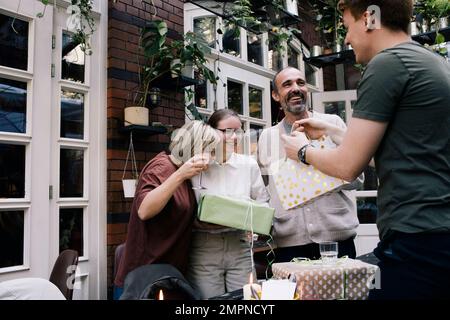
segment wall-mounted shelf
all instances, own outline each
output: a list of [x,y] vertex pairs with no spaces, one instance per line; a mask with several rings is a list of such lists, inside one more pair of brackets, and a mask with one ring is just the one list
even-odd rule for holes
[[355,56],[353,50],[345,50],[343,51],[314,57],[304,58],[304,61],[319,68],[332,65],[342,64],[355,63]]
[[155,80],[152,84],[152,86],[157,87],[161,89],[171,90],[184,88],[185,87],[194,85],[198,85],[202,83],[202,80],[199,80],[187,77],[182,75],[177,77],[173,77],[172,78],[170,74],[166,74]]
[[[319,68],[332,65],[343,64],[355,64],[355,56],[353,50],[346,50],[341,52],[318,56],[308,58],[304,57],[304,61]],[[436,32],[434,31],[429,32],[413,36],[412,35],[412,39],[422,44],[427,44],[431,45],[435,43]],[[444,35],[446,41],[450,41],[450,26],[439,30],[440,33]]]
[[152,126],[132,125],[128,125],[130,126],[125,126],[119,129],[119,132],[124,134],[128,134],[133,133],[133,135],[146,136],[161,134],[165,134],[169,130],[164,126]]
[[[429,32],[413,36],[412,35],[412,39],[422,44],[427,44],[432,45],[435,43],[436,33],[435,31],[431,31]],[[446,41],[450,41],[450,26],[446,28],[440,29],[439,32],[440,33],[445,36]]]
[[[296,15],[291,13],[284,8],[277,6],[270,0],[250,0],[250,7],[256,20],[270,24],[272,26],[277,26],[281,25],[285,27],[297,24],[303,20]],[[233,9],[235,5],[234,0],[217,0],[213,1],[197,0],[188,0],[186,1],[194,4],[199,7],[225,19],[230,19],[234,14]],[[266,31],[261,28],[262,24],[254,25],[241,23],[239,19],[236,23],[241,27],[255,34],[260,34]]]

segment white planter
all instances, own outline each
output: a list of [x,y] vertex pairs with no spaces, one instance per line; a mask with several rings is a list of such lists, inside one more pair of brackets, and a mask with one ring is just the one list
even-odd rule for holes
[[143,107],[131,106],[133,107],[129,107],[125,108],[125,119],[124,124],[125,126],[132,125],[137,125],[148,126],[149,124],[149,111],[147,108]]
[[313,57],[314,57],[322,55],[323,49],[321,46],[315,45],[314,45],[311,50],[310,56]]
[[132,198],[134,197],[137,183],[137,180],[135,179],[123,179],[122,182],[123,186],[124,196],[126,198]]
[[413,36],[414,36],[420,33],[419,30],[418,26],[416,21],[414,21],[410,23],[410,35]]

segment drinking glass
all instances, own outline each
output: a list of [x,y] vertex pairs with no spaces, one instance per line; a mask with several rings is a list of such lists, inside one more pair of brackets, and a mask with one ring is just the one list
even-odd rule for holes
[[333,241],[329,241],[327,242],[323,242],[319,244],[319,247],[322,260],[323,264],[333,264],[336,262],[338,254],[338,243]]

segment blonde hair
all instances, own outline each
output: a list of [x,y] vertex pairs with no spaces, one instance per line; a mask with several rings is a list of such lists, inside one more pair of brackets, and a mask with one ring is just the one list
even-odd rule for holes
[[178,162],[177,166],[185,162],[195,155],[203,152],[212,150],[220,143],[221,139],[217,131],[207,124],[202,121],[195,120],[187,123],[183,126],[173,132],[171,144],[169,145],[169,149],[173,158]]

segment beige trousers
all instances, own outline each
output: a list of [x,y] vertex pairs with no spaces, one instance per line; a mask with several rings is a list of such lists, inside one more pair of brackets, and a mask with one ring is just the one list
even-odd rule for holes
[[[207,299],[216,296],[242,288],[249,281],[249,277],[252,270],[252,260],[250,246],[248,242],[240,241],[244,238],[245,233],[241,231],[231,231],[219,233],[194,232],[191,247],[187,279],[196,291],[200,294],[203,299]],[[256,279],[255,272],[253,272],[253,279]]]

